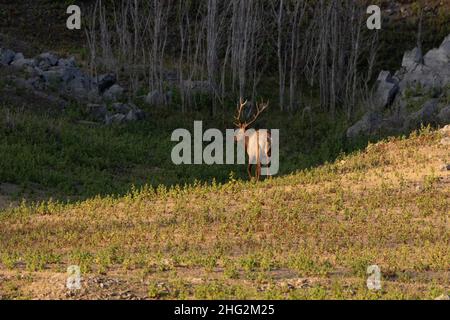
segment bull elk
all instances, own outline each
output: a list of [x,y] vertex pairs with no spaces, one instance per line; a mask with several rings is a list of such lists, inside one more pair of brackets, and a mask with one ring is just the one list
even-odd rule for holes
[[271,154],[271,144],[272,140],[270,132],[267,130],[248,130],[249,128],[268,107],[268,103],[255,104],[256,109],[252,118],[248,122],[241,120],[243,111],[247,104],[247,101],[243,102],[241,98],[236,111],[235,124],[237,128],[237,131],[235,135],[235,141],[241,144],[244,139],[245,150],[248,156],[248,163],[247,170],[250,180],[253,178],[252,173],[252,165],[256,164],[255,177],[258,182],[261,175],[261,164],[269,165]]

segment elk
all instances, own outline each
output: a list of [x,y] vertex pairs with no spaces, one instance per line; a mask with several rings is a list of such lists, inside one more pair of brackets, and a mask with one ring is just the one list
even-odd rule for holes
[[267,130],[248,130],[248,129],[268,107],[268,103],[255,104],[256,110],[249,122],[241,120],[243,111],[247,104],[247,101],[243,102],[241,98],[237,107],[235,119],[235,124],[237,128],[237,131],[235,135],[235,142],[242,143],[244,138],[245,150],[248,156],[248,163],[247,170],[250,180],[253,178],[252,173],[252,165],[256,164],[255,177],[258,182],[261,175],[261,164],[269,164],[271,155],[271,144],[272,140],[270,132]]

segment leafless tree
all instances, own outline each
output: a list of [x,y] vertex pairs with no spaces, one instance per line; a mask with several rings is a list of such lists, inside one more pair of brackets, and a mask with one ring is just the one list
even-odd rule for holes
[[[367,93],[376,60],[377,33],[365,29],[366,1],[336,0],[206,0],[122,0],[110,1],[96,0],[88,12],[86,36],[90,53],[90,67],[92,74],[106,69],[113,70],[128,83],[134,93],[144,86],[149,90],[164,93],[168,90],[178,90],[181,98],[181,111],[185,112],[199,103],[193,89],[193,83],[208,83],[212,114],[216,114],[220,106],[224,107],[227,101],[246,96],[255,101],[258,96],[264,95],[260,87],[262,79],[272,78],[274,70],[271,66],[276,65],[279,106],[280,111],[292,111],[302,104],[304,89],[318,90],[321,109],[335,115],[338,110],[343,111],[350,117],[356,112],[358,103]],[[178,81],[167,78],[169,68],[175,68]],[[308,103],[312,115],[317,110]]]

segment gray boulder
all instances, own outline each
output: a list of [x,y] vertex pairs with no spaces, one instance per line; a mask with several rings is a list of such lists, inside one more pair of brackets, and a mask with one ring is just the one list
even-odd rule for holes
[[45,84],[40,76],[35,76],[30,78],[26,81],[32,86],[32,88],[37,90],[41,90],[41,91],[45,89]]
[[84,79],[85,78],[79,77],[75,77],[77,78],[74,78],[64,85],[64,89],[66,93],[70,95],[73,98],[79,101],[81,100],[88,99],[89,93],[90,93],[89,86]]
[[15,52],[9,49],[0,48],[0,65],[8,65],[13,61],[15,56]]
[[106,101],[116,101],[120,100],[123,96],[124,94],[124,90],[120,85],[116,84],[115,84],[112,86],[104,92],[103,96]]
[[20,58],[20,59],[15,60],[10,64],[13,66],[21,69],[27,67],[32,67],[36,66],[36,61],[33,59]]
[[116,84],[117,80],[116,75],[111,73],[107,74],[101,75],[98,77],[98,83],[97,81],[98,86],[98,90],[100,94],[102,94],[108,89],[115,84]]
[[129,113],[131,109],[129,105],[118,102],[119,103],[114,103],[112,104],[112,108],[115,113],[125,114],[125,115]]
[[363,118],[356,123],[347,130],[347,138],[352,139],[362,135],[364,136],[370,135],[376,133],[379,129],[382,123],[383,119],[381,114],[377,112],[368,112]]
[[105,122],[107,125],[114,124],[120,124],[124,122],[126,118],[126,115],[120,114],[115,114],[111,116],[107,116]]
[[125,120],[129,122],[133,121],[137,121],[142,120],[145,118],[145,112],[139,109],[131,109],[127,114]]
[[401,74],[400,90],[404,93],[407,88],[415,88],[419,87],[426,90],[430,90],[436,88],[441,88],[444,84],[443,78],[440,74],[438,70],[433,69],[425,65],[418,64],[416,68],[412,70],[405,73]]
[[377,80],[377,89],[375,93],[374,100],[375,105],[377,109],[382,109],[392,104],[399,90],[399,87],[397,82],[391,75],[389,71],[381,71],[379,76]]
[[437,117],[439,124],[444,125],[450,124],[450,105],[441,109]]
[[38,58],[42,60],[46,60],[51,66],[55,66],[58,62],[59,59],[55,54],[47,52],[48,53],[43,53],[38,56]]
[[75,67],[69,67],[71,66],[63,67],[57,66],[59,67],[52,67],[51,70],[57,70],[61,75],[62,80],[63,80],[65,84],[75,79],[77,79],[82,82],[87,86],[89,82],[90,81],[89,76],[85,75],[81,70]]
[[417,129],[421,127],[421,125],[436,124],[437,122],[438,103],[439,103],[438,99],[433,99],[428,101],[424,104],[420,110],[409,115],[406,119],[404,125],[404,130],[408,131],[409,130]]
[[51,53],[48,52],[40,54],[36,59],[35,59],[40,69],[44,70],[48,70],[49,68],[57,65],[59,60],[57,56]]
[[166,104],[167,100],[167,95],[158,91],[159,90],[154,90],[150,92],[147,95],[144,100],[146,104],[153,106],[160,106]]
[[13,60],[14,61],[18,60],[23,59],[25,58],[23,54],[24,53],[16,53]]
[[427,89],[441,88],[450,83],[450,34],[443,42],[439,48],[433,49],[428,52],[422,57],[420,50],[417,48],[404,54],[402,65],[403,69],[400,73],[400,77],[402,80],[400,83],[400,90],[403,91],[407,88],[420,86]]
[[42,77],[47,86],[60,89],[61,85],[63,82],[63,75],[61,70],[57,69],[58,70],[51,70],[43,71],[42,73]]
[[54,77],[59,77],[61,81],[67,84],[68,83],[74,79],[79,78],[84,81],[84,78],[87,78],[87,76],[83,74],[83,72],[77,68],[72,66],[54,66],[46,68],[45,70],[40,67],[41,65],[37,68],[40,70],[44,70],[42,72],[42,77],[43,77],[45,81],[49,81],[49,78]]
[[422,53],[422,51],[417,47],[410,51],[406,51],[404,54],[402,62],[402,67],[409,71],[413,70],[419,65],[423,64],[424,60]]
[[425,65],[435,69],[440,68],[445,68],[442,71],[446,72],[449,71],[450,66],[448,65],[450,61],[450,34],[444,40],[439,48],[430,50],[424,57]]
[[59,59],[57,63],[57,66],[64,67],[70,67],[75,68],[76,66],[75,58],[73,57],[72,57],[65,59],[63,58]]
[[[92,85],[92,81],[90,77],[77,68],[72,66],[62,66],[57,66],[51,67],[46,71],[41,71],[40,76],[47,87],[59,90],[63,93],[69,95],[70,97],[79,101],[88,99],[88,100]],[[92,101],[99,101],[98,100],[89,100]],[[36,70],[40,70],[38,67]]]
[[125,120],[129,122],[135,121],[139,120],[138,119],[134,111],[135,110],[130,110],[127,114]]
[[403,120],[398,117],[394,115],[395,116],[388,117],[382,120],[382,121],[376,131],[374,129],[374,132],[379,133],[386,135],[390,135],[397,134],[401,132],[403,128]]

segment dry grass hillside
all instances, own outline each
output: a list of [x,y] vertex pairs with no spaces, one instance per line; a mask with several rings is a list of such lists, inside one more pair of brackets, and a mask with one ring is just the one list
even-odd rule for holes
[[[0,298],[33,299],[88,299],[93,298],[116,299],[228,298],[313,299],[338,298],[361,299],[433,299],[450,291],[449,248],[450,173],[441,167],[450,161],[450,131],[432,132],[426,129],[407,138],[396,138],[370,145],[366,150],[339,159],[333,163],[280,178],[270,179],[258,184],[235,181],[222,185],[196,185],[183,188],[135,190],[123,198],[99,197],[74,204],[46,203],[33,206],[24,205],[0,213]],[[382,291],[369,291],[366,286],[366,268],[374,263],[381,267],[382,274]],[[69,292],[65,287],[68,265],[79,265],[82,271],[82,290]]]

